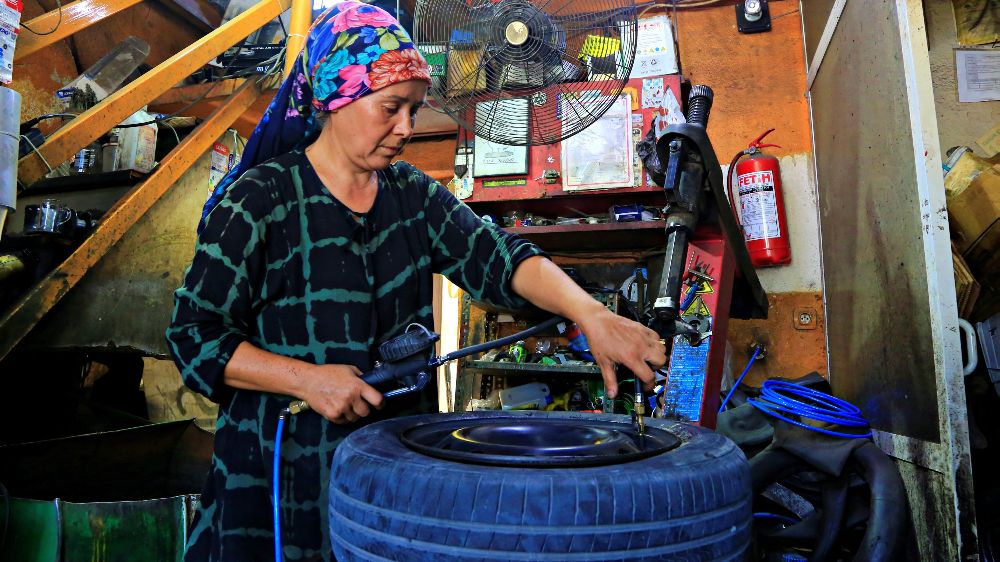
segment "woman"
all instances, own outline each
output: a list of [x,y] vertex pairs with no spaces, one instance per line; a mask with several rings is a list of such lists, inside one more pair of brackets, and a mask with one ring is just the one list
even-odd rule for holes
[[190,536],[187,560],[270,560],[273,537],[269,488],[276,421],[279,411],[295,398],[307,401],[315,411],[290,418],[282,451],[282,506],[284,556],[286,560],[330,560],[326,491],[332,454],[339,440],[361,425],[391,415],[435,411],[435,391],[385,404],[381,394],[358,377],[374,365],[376,346],[415,322],[432,327],[432,273],[442,273],[476,298],[514,309],[531,303],[577,322],[589,338],[611,396],[615,394],[614,364],[623,364],[651,383],[652,369],[666,361],[655,332],[614,315],[577,286],[536,247],[480,219],[438,183],[405,162],[392,163],[411,136],[416,111],[423,105],[430,81],[429,68],[399,24],[385,11],[349,0],[336,5],[314,23],[295,71],[286,79],[248,143],[240,165],[223,180],[207,204],[193,261],[175,298],[174,319],[166,335],[185,384],[220,404],[212,468]]

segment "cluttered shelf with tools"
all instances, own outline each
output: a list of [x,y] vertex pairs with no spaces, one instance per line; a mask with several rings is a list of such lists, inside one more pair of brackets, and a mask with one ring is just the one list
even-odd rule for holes
[[610,250],[661,247],[665,242],[665,220],[656,219],[632,222],[615,222],[592,224],[566,224],[546,226],[526,226],[505,228],[507,231],[521,236],[550,252],[574,251],[579,252],[598,250]]
[[596,192],[568,194],[564,197],[511,198],[504,201],[468,202],[469,206],[481,216],[487,216],[510,232],[522,236],[549,252],[582,252],[644,249],[663,246],[665,242],[664,221],[661,216],[664,203],[662,188],[656,190],[617,190],[613,193]]
[[[585,338],[576,325],[566,322],[518,341],[509,346],[496,348],[461,362],[454,407],[458,411],[493,409],[523,409],[527,408],[614,411],[616,407],[626,414],[626,405],[605,398],[601,370],[589,353]],[[485,302],[475,301],[466,294],[462,306],[462,346],[470,345],[509,336],[539,323],[540,318],[548,318],[547,314],[539,316],[532,310],[517,311],[499,310]],[[619,263],[607,263],[601,266],[583,266],[582,272],[569,267],[569,273],[588,290],[605,284],[605,277],[618,280],[634,270],[635,262],[626,260]],[[618,290],[598,289],[590,294],[614,313],[627,315],[631,306],[625,294]]]
[[600,375],[602,370],[596,365],[548,365],[540,363],[518,363],[503,361],[468,360],[463,363],[463,368],[473,371],[479,371],[490,374],[505,375],[557,375],[561,374],[582,375]]

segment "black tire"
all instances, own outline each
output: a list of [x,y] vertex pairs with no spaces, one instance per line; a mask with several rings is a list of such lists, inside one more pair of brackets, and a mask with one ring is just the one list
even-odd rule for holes
[[742,452],[726,437],[688,424],[652,420],[648,423],[674,433],[683,443],[667,453],[632,462],[607,466],[571,468],[522,468],[465,464],[431,457],[408,449],[399,439],[399,433],[418,424],[456,418],[476,419],[538,415],[629,424],[627,416],[555,412],[478,412],[415,416],[382,421],[356,431],[337,447],[331,474],[329,513],[331,541],[337,561],[524,561],[615,561],[668,560],[677,561],[742,560],[749,544],[751,527],[751,488],[748,464]]

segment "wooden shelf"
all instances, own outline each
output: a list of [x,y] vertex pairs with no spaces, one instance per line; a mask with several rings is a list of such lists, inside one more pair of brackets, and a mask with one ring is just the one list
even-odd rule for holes
[[572,251],[576,252],[642,249],[664,246],[666,238],[664,231],[666,221],[661,220],[617,223],[543,226],[505,228],[506,231],[522,236],[547,251]]
[[149,175],[131,170],[119,170],[119,171],[95,173],[91,174],[76,174],[51,178],[46,178],[34,183],[18,195],[22,197],[112,187],[133,186],[144,180]]
[[520,363],[485,361],[472,360],[463,363],[463,367],[468,370],[494,374],[547,375],[577,375],[584,374],[601,375],[600,366],[594,365],[545,365],[538,363]]

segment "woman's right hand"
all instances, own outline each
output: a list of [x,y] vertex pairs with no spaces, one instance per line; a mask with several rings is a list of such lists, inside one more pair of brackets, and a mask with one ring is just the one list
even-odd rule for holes
[[362,372],[354,365],[315,365],[304,380],[300,398],[308,403],[311,408],[335,424],[351,423],[370,414],[372,408],[381,409],[384,403],[383,395],[361,379]]

